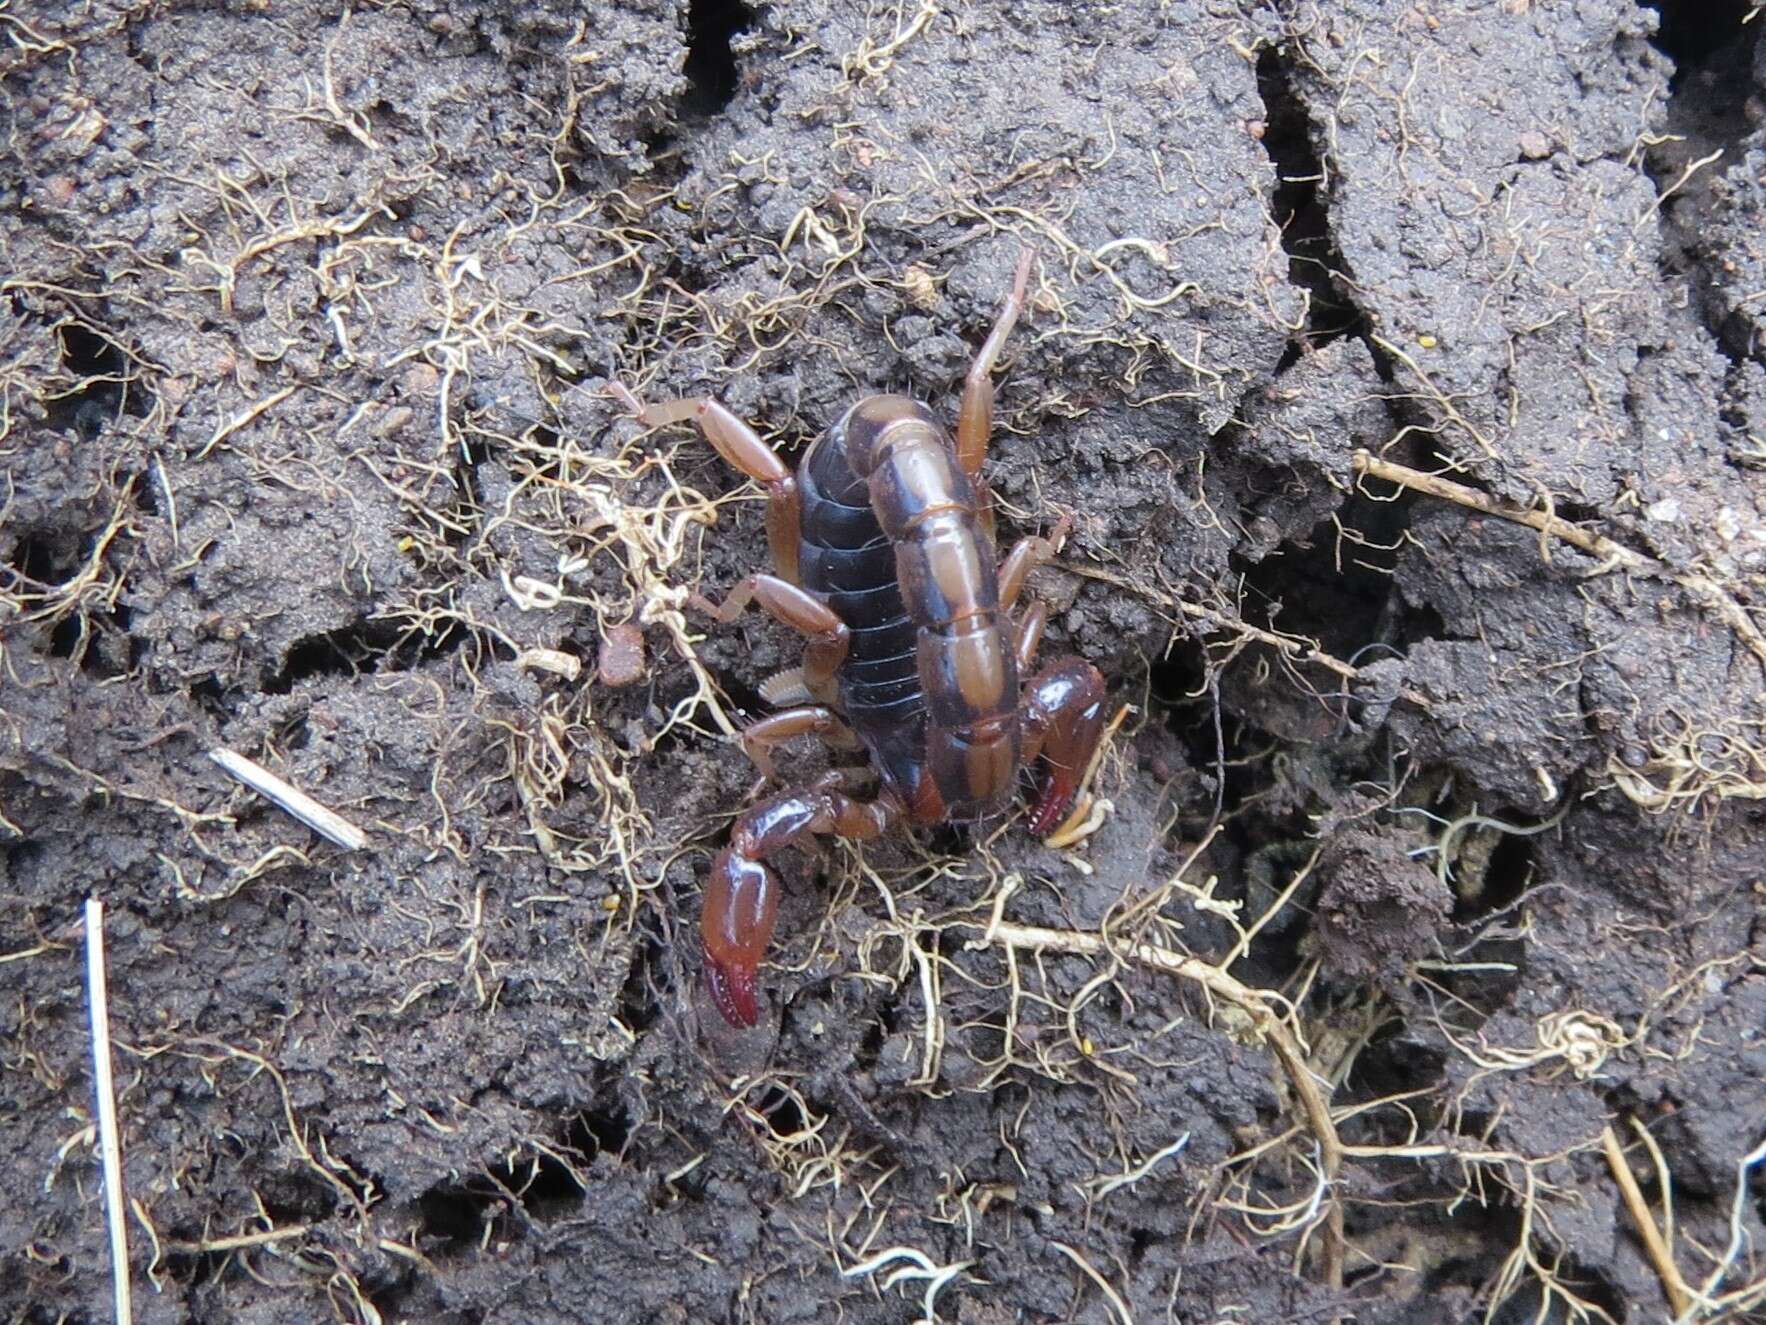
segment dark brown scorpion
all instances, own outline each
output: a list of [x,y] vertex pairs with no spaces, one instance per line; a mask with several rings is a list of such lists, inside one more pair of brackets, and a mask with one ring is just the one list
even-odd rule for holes
[[752,1026],[757,1019],[756,974],[775,926],[780,886],[768,860],[810,833],[871,840],[903,819],[916,826],[979,820],[1003,808],[1022,765],[1042,758],[1044,778],[1031,814],[1031,830],[1043,837],[1068,813],[1104,729],[1105,685],[1097,669],[1079,657],[1060,658],[1020,686],[1040,641],[1047,610],[1033,604],[1014,622],[1009,616],[1032,568],[1055,554],[1067,531],[1064,520],[1052,539],[1026,537],[996,564],[991,496],[981,473],[994,419],[991,369],[1024,305],[1033,253],[1025,250],[1003,308],[966,378],[954,439],[925,406],[900,395],[867,396],[816,440],[793,473],[750,427],[711,396],[646,405],[621,384],[610,388],[647,427],[693,420],[723,458],[768,490],[768,541],[775,573],[748,575],[720,605],[698,604],[727,624],[753,601],[808,638],[802,669],[768,698],[801,701],[746,728],[741,745],[764,775],[773,777],[772,749],[803,733],[869,752],[882,785],[874,799],[856,799],[845,772],[762,800],[741,815],[712,867],[701,915],[705,968],[712,999],[732,1026]]

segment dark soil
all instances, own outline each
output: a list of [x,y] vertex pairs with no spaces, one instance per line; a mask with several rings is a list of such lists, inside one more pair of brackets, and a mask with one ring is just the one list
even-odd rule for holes
[[[106,1320],[111,1297],[87,1019],[82,900],[103,898],[138,1321],[966,1321],[1714,1321],[1766,1316],[1766,924],[1766,18],[1746,2],[851,4],[194,4],[0,3],[0,1100],[0,1319]],[[863,393],[908,390],[947,413],[1027,242],[1038,252],[1032,304],[1004,357],[992,474],[1007,539],[1074,517],[1074,538],[1031,588],[1054,608],[1046,653],[1084,652],[1133,708],[1097,775],[1101,826],[1064,853],[1006,828],[794,853],[760,1029],[735,1034],[708,1008],[698,970],[699,881],[753,774],[726,734],[798,646],[759,618],[710,629],[681,606],[762,563],[762,508],[689,427],[642,433],[603,391],[615,377],[656,398],[712,391],[791,454]],[[256,758],[366,830],[365,850],[332,847],[210,762],[222,745]]]

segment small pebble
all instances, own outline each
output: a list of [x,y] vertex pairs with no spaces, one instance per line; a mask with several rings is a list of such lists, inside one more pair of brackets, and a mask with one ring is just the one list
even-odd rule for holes
[[407,367],[403,376],[403,390],[408,398],[425,399],[433,395],[439,386],[440,376],[436,369],[425,363],[413,363]]
[[902,283],[912,303],[922,311],[933,311],[939,303],[939,297],[933,273],[915,263],[904,270]]
[[395,406],[385,410],[381,417],[374,426],[375,435],[382,438],[388,437],[402,430],[414,417],[414,411],[406,406]]
[[646,673],[643,632],[636,624],[628,622],[611,627],[604,636],[599,650],[597,672],[600,683],[610,687],[626,686],[642,679]]

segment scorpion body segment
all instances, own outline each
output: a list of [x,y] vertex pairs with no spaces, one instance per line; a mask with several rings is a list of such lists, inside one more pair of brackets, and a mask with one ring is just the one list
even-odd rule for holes
[[838,674],[840,704],[859,739],[872,754],[886,788],[899,795],[919,822],[972,821],[996,809],[1014,784],[1019,758],[1017,661],[1002,626],[993,542],[983,533],[976,488],[957,463],[951,438],[924,407],[904,397],[884,395],[863,400],[816,442],[800,467],[802,588],[820,596],[851,632],[850,648]]
[[739,817],[708,878],[701,927],[708,987],[719,1010],[732,1025],[751,1026],[757,1019],[756,974],[776,924],[779,882],[769,859],[811,834],[872,840],[902,819],[915,824],[979,820],[1003,807],[1024,761],[1040,760],[1045,772],[1030,824],[1045,835],[1070,811],[1104,728],[1105,686],[1097,670],[1079,657],[1060,659],[1021,684],[1043,630],[1044,610],[1032,605],[1014,621],[1010,616],[1031,566],[1054,556],[1065,533],[1023,539],[1001,564],[995,554],[991,497],[980,473],[993,420],[992,366],[1024,303],[1032,255],[1025,251],[1006,302],[967,377],[954,438],[925,406],[900,395],[875,395],[860,401],[814,443],[794,475],[749,427],[710,397],[646,406],[621,385],[611,390],[649,426],[693,419],[723,457],[766,488],[768,538],[776,574],[749,575],[718,605],[695,600],[720,620],[731,621],[752,601],[808,637],[800,687],[815,703],[784,710],[747,727],[741,744],[765,776],[772,777],[771,748],[804,733],[868,750],[882,784],[873,800],[855,799],[844,772],[764,799]]

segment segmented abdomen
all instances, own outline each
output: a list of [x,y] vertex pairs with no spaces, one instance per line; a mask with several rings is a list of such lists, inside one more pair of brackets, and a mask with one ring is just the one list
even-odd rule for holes
[[978,518],[975,489],[956,461],[949,437],[924,407],[902,396],[875,396],[859,403],[817,443],[798,474],[803,503],[801,557],[803,586],[824,597],[853,633],[840,678],[843,706],[889,781],[911,796],[924,775],[931,775],[941,813],[960,820],[986,814],[1009,791],[1018,765],[1017,673],[999,609],[994,549]]
[[896,572],[895,550],[872,511],[867,486],[855,477],[845,455],[844,430],[838,427],[819,440],[797,474],[802,505],[800,556],[801,587],[821,595],[851,631],[850,648],[839,675],[841,703],[852,726],[870,749],[884,778],[903,790],[910,790],[920,774],[926,708],[917,666],[917,628],[905,609]]

